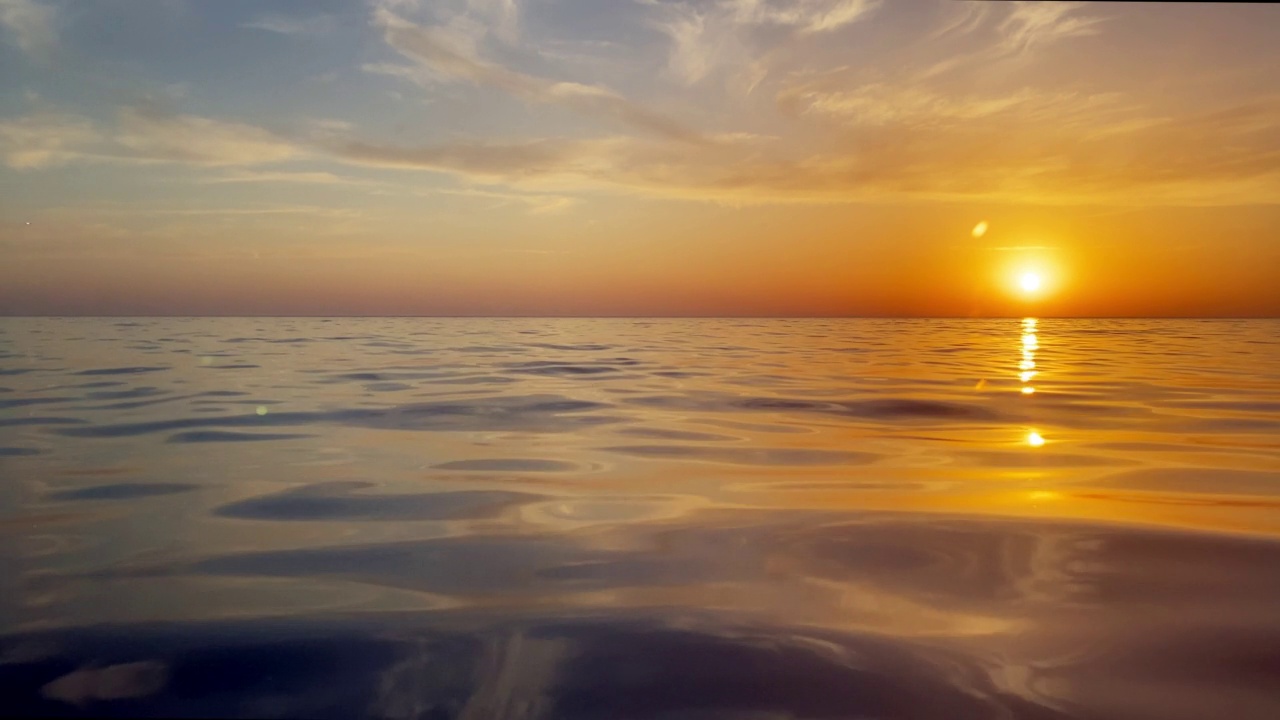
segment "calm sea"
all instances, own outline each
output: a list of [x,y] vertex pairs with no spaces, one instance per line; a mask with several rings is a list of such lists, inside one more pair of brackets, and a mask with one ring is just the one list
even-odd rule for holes
[[0,714],[332,718],[1142,718],[1280,719],[1280,321],[397,319],[0,319]]

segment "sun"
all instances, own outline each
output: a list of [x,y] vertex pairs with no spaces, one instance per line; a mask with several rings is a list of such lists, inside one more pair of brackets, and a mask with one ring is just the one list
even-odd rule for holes
[[1041,288],[1043,283],[1041,275],[1035,272],[1023,272],[1018,279],[1018,284],[1023,292],[1029,294],[1037,292]]
[[1051,247],[1032,251],[1028,248],[1014,256],[1006,258],[997,266],[992,268],[991,282],[1011,301],[1028,311],[1031,304],[1037,304],[1059,295],[1066,289],[1067,267]]

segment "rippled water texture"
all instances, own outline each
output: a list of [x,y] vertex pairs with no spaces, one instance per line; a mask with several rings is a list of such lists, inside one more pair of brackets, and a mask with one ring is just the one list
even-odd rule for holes
[[429,718],[1280,718],[1280,321],[868,320],[0,319],[0,693],[4,714]]

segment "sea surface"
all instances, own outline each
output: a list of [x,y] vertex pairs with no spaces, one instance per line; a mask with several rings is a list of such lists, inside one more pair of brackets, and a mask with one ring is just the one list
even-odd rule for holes
[[1280,717],[1280,320],[468,319],[58,319],[0,318],[0,715],[363,718],[873,718],[878,719],[1087,718],[1275,720]]

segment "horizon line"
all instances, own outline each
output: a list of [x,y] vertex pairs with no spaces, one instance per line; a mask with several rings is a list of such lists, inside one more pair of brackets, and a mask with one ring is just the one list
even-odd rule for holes
[[571,315],[514,315],[402,314],[319,314],[305,315],[283,314],[102,314],[36,314],[12,315],[0,313],[0,319],[281,319],[473,319],[599,319],[674,320],[680,319],[809,320],[873,319],[896,320],[999,320],[1004,319],[1121,320],[1278,320],[1280,315],[1034,315],[1029,314],[969,316],[893,315]]

